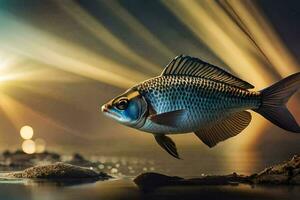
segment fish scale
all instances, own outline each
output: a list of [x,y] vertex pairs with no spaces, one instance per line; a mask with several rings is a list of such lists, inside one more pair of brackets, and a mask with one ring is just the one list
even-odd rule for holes
[[175,133],[189,132],[204,125],[223,119],[233,113],[242,111],[248,109],[254,109],[259,107],[260,103],[260,96],[259,92],[250,91],[224,83],[204,78],[181,76],[159,76],[146,81],[138,85],[137,89],[149,102],[158,114],[176,110],[185,109],[189,111],[185,122],[177,125],[177,127],[172,127],[156,124],[147,119],[144,125],[141,129],[145,131],[157,133],[157,132],[166,133],[166,132]]

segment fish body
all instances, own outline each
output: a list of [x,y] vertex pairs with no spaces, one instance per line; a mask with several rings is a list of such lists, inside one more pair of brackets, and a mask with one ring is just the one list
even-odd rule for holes
[[192,132],[202,127],[220,120],[229,116],[233,113],[240,112],[244,110],[259,108],[261,98],[259,92],[255,92],[251,91],[224,83],[204,78],[191,77],[187,76],[170,76],[159,76],[146,81],[136,86],[137,91],[146,98],[148,102],[158,114],[170,112],[176,110],[187,110],[185,121],[171,126],[162,125],[154,122],[151,119],[147,118],[144,125],[139,129],[151,133],[164,133],[171,134]]
[[292,132],[300,133],[300,128],[293,116],[287,109],[286,104],[290,97],[300,89],[300,72],[296,73],[260,91],[253,91],[254,86],[247,82],[238,78],[226,71],[218,67],[205,62],[197,58],[182,55],[175,58],[166,66],[161,75],[145,81],[134,86],[102,106],[102,112],[109,117],[127,126],[146,132],[152,133],[156,141],[162,148],[175,158],[179,158],[176,146],[168,134],[174,134],[194,132],[201,141],[208,146],[212,147],[223,141],[235,136],[241,132],[248,126],[251,121],[251,114],[247,110],[252,110],[260,114],[277,126]]

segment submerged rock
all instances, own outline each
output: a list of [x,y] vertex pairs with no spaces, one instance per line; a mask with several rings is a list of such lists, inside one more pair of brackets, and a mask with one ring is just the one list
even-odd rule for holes
[[7,177],[16,178],[43,179],[80,179],[84,178],[101,180],[107,179],[112,177],[110,176],[105,173],[101,172],[97,172],[91,169],[73,165],[60,162],[58,162],[58,163],[46,165],[42,165],[29,168],[19,172],[15,172],[9,173],[5,176]]
[[134,179],[134,181],[142,191],[151,191],[157,188],[165,186],[194,185],[235,185],[240,183],[253,184],[271,184],[296,185],[300,185],[300,156],[295,155],[291,160],[282,163],[274,166],[269,167],[258,173],[248,176],[243,175],[239,175],[235,173],[227,175],[202,176],[198,178],[186,179],[180,177],[176,177],[155,173],[145,173],[138,176]]
[[169,176],[157,173],[145,173],[138,176],[134,179],[135,184],[137,184],[140,189],[147,192],[147,191],[151,191],[157,188],[165,186],[172,186],[193,185],[235,185],[239,183],[250,183],[250,180],[248,176],[239,175],[235,173],[229,174],[230,175],[216,176],[203,176],[198,178],[186,179],[179,177]]
[[176,185],[178,183],[182,180],[184,180],[183,178],[174,176],[169,176],[157,173],[149,172],[151,173],[144,173],[138,176],[134,179],[134,183],[137,184],[140,189],[144,191],[148,191],[153,190],[159,187],[170,185]]

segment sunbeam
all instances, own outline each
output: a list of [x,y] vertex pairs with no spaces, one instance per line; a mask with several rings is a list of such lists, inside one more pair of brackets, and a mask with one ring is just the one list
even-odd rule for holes
[[[41,31],[36,30],[30,26],[26,26],[10,19],[10,27],[15,30],[16,34],[11,33],[7,39],[0,44],[3,48],[29,58],[59,69],[73,73],[91,79],[96,80],[122,88],[126,88],[148,77],[120,65],[111,60],[105,58],[100,55],[96,55],[86,50],[69,43],[61,39],[56,38]],[[16,33],[20,31],[23,32],[22,36]],[[33,40],[37,41],[35,43],[29,42]]]
[[59,5],[64,9],[64,11],[77,20],[82,26],[88,30],[93,34],[100,40],[108,46],[113,49],[117,52],[138,64],[140,67],[145,69],[150,72],[155,73],[160,73],[161,67],[155,65],[140,56],[130,49],[126,44],[121,41],[116,37],[104,26],[90,15],[82,8],[74,2],[70,1],[64,2],[58,1]]
[[[271,161],[276,162],[279,154],[288,155],[299,151],[299,137],[276,126],[257,113],[266,106],[262,103],[265,96],[236,89],[238,94],[230,94],[242,102],[253,97],[253,104],[241,107],[252,113],[240,124],[234,120],[232,127],[226,127],[226,140],[222,141],[223,137],[218,138],[219,143],[213,148],[209,148],[196,137],[206,130],[206,124],[220,121],[208,120],[203,122],[195,121],[192,128],[173,131],[163,117],[177,120],[179,114],[195,111],[198,102],[206,102],[208,98],[202,93],[207,89],[205,84],[199,84],[192,96],[188,87],[166,95],[161,104],[168,103],[171,107],[182,98],[185,109],[161,115],[164,111],[153,104],[161,97],[148,98],[153,92],[155,96],[163,96],[147,80],[160,75],[167,63],[180,54],[195,57],[222,68],[255,86],[251,91],[259,91],[288,76],[299,71],[299,31],[297,22],[300,18],[300,14],[294,11],[294,2],[237,0],[174,0],[142,1],[96,0],[92,1],[76,0],[65,1],[55,0],[36,1],[32,0],[21,2],[17,0],[0,1],[0,110],[2,114],[0,150],[15,150],[23,146],[23,151],[28,154],[46,151],[60,151],[67,154],[78,152],[89,155],[129,156],[155,161],[158,166],[162,163],[164,171],[177,176],[179,172],[187,176],[204,173],[223,172],[251,172]],[[173,139],[183,160],[174,160],[163,153],[153,139],[153,134],[145,134],[149,130],[143,126],[156,121],[158,126],[166,126],[156,134],[165,134]],[[239,80],[232,81],[228,78],[213,80],[224,73],[212,75],[216,69],[208,67],[211,71],[200,79],[204,82],[211,82],[217,85],[225,85],[219,90],[233,89],[227,84],[238,84]],[[193,65],[187,65],[191,68],[176,68],[175,73],[188,73],[183,76],[193,76],[193,80],[198,80],[195,76],[204,73],[206,65],[194,63],[196,59],[193,59]],[[300,106],[299,96],[295,95],[287,105],[298,123],[300,118]],[[152,81],[160,80],[173,82],[167,78],[175,79],[176,84],[170,83],[161,93],[177,87],[177,83],[188,78],[168,74]],[[194,113],[201,118],[211,108],[213,113],[219,112],[219,107],[213,103],[205,105],[205,109],[199,109],[201,113]],[[215,104],[228,104],[231,110],[230,98],[212,95]],[[241,124],[246,130],[231,138],[230,128],[240,128]],[[223,119],[233,113],[225,109],[214,118]],[[261,155],[272,159],[255,165],[260,159]],[[186,81],[181,85],[193,87],[197,84]],[[177,63],[181,67],[188,64],[185,59]],[[286,8],[285,12],[276,8],[275,4]],[[233,111],[242,109],[234,103]],[[25,126],[27,130],[20,135],[20,129]],[[274,153],[274,147],[285,146]],[[222,131],[216,129],[212,138]],[[132,166],[125,166],[126,170],[132,171]],[[191,134],[171,134],[187,132],[191,130]],[[115,162],[109,170],[116,169]],[[119,162],[119,172],[124,166]],[[142,172],[149,171],[148,165]],[[185,118],[185,123],[193,121]],[[133,90],[127,89],[137,85]],[[3,163],[0,157],[0,168]],[[250,121],[249,126],[243,126]],[[28,127],[32,127],[32,134]]]
[[104,1],[100,1],[100,2],[106,5],[114,15],[118,16],[119,19],[123,22],[129,27],[139,36],[146,42],[150,45],[154,46],[156,51],[160,52],[167,58],[171,58],[175,56],[175,53],[173,52],[167,47],[157,38],[141,23],[132,15],[117,2],[115,1]]
[[[254,84],[257,89],[261,89],[273,83],[278,77],[272,70],[273,65],[281,76],[286,76],[297,71],[298,65],[279,40],[275,33],[271,29],[264,18],[257,11],[249,1],[226,1],[236,10],[238,15],[245,25],[254,36],[253,40],[242,30],[222,8],[216,1],[201,1],[190,0],[188,4],[184,0],[174,1],[165,0],[161,2],[172,11],[172,13],[180,20],[203,42],[237,74],[244,79]],[[239,146],[246,146],[252,143],[263,131],[267,121],[261,120],[255,120],[255,126],[250,126],[246,129],[246,133],[239,137],[240,140],[236,142]],[[262,55],[257,49],[257,43],[266,55]],[[255,21],[253,17],[260,19],[263,23],[259,26],[259,22]],[[247,4],[255,11],[250,14]]]
[[298,71],[299,65],[295,59],[290,53],[286,47],[279,38],[270,24],[263,15],[263,13],[259,11],[254,2],[250,1],[224,1],[222,2],[230,5],[230,6],[243,22],[249,31],[251,35],[255,41],[270,61],[274,67],[282,77],[287,76]]

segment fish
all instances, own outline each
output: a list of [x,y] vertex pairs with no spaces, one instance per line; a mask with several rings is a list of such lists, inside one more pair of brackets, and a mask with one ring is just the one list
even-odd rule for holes
[[281,128],[291,132],[300,133],[300,128],[297,122],[286,106],[289,99],[300,87],[300,72],[293,74],[262,90],[258,91],[252,90],[254,86],[230,73],[226,70],[208,63],[200,59],[185,55],[181,55],[174,58],[164,69],[161,75],[144,81],[130,88],[101,107],[101,111],[107,116],[124,125],[152,134],[159,145],[168,153],[175,158],[180,159],[175,142],[167,135],[176,134],[181,134],[193,132],[206,145],[211,148],[215,146],[219,143],[237,135],[245,129],[251,121],[251,114],[249,110],[258,113],[271,122]]

